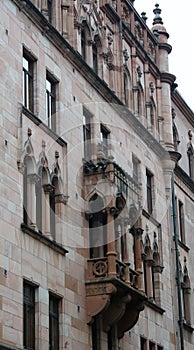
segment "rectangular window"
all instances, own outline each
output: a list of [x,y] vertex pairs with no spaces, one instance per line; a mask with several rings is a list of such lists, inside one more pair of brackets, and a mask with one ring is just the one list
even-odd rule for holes
[[90,123],[91,117],[88,111],[84,109],[83,112],[83,132],[84,150],[84,159],[89,160],[91,159],[91,125]]
[[98,52],[96,43],[92,46],[93,62],[93,68],[96,74],[98,74]]
[[154,343],[150,341],[149,344],[149,350],[156,350],[155,345]]
[[141,337],[140,340],[140,350],[147,350],[147,340],[145,338]]
[[92,324],[92,350],[100,350],[100,328],[99,321],[98,319],[94,319],[94,322]]
[[52,22],[52,0],[47,0],[48,15],[48,20],[51,24]]
[[147,186],[147,209],[149,214],[152,214],[153,208],[153,193],[152,195],[153,187],[153,175],[147,170],[146,170]]
[[116,337],[115,326],[112,326],[108,332],[108,350],[111,350],[116,349]]
[[183,204],[179,199],[178,202],[178,214],[179,230],[179,238],[184,244],[185,242],[185,231],[184,214],[184,208]]
[[33,100],[34,96],[33,95],[33,70],[34,60],[28,55],[26,51],[24,51],[23,56],[23,106],[33,112]]
[[60,299],[52,294],[50,294],[49,297],[49,350],[59,350],[59,307]]
[[57,82],[47,71],[46,80],[46,118],[48,127],[55,131],[56,131],[56,90]]
[[100,137],[101,141],[102,151],[106,157],[107,155],[108,157],[108,139],[109,131],[102,125],[101,124]]
[[24,282],[23,289],[23,342],[24,348],[30,349],[33,350],[35,349],[35,287],[32,285],[26,282]]

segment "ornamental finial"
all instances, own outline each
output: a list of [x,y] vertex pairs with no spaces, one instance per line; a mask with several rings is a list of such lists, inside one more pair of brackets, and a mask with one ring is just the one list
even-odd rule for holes
[[161,9],[159,8],[159,4],[155,4],[155,10],[154,8],[153,12],[155,15],[154,19],[153,20],[153,25],[158,24],[163,24],[163,23],[162,19],[160,15],[161,13]]

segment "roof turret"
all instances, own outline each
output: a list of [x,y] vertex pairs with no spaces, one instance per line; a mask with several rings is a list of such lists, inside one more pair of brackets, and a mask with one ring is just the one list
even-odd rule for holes
[[169,39],[169,34],[168,34],[164,25],[163,26],[163,21],[161,15],[161,10],[158,3],[155,4],[155,10],[154,8],[153,12],[155,15],[155,16],[153,20],[153,24],[152,31],[156,36],[160,37],[163,36],[162,40],[160,40],[162,38],[159,38],[159,42],[160,41],[165,42],[165,41],[167,42],[168,37]]

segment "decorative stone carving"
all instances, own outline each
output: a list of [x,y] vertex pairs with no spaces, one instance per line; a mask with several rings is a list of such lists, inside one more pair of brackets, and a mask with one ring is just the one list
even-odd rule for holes
[[123,55],[125,63],[126,64],[129,58],[129,55],[127,50],[126,47],[123,51]]
[[148,49],[147,52],[149,57],[155,62],[156,58],[156,51],[154,43],[152,42],[150,38],[148,38],[148,46],[147,44]]
[[135,24],[134,28],[135,36],[140,43],[142,45],[143,45],[144,35],[143,30],[139,22],[136,21]]

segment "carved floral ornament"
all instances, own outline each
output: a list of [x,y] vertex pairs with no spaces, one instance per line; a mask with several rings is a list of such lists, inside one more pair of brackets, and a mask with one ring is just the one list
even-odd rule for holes
[[121,2],[122,9],[122,13],[121,17],[124,22],[126,22],[127,25],[129,25],[130,21],[129,13],[130,14],[128,7],[126,6],[122,3]]

